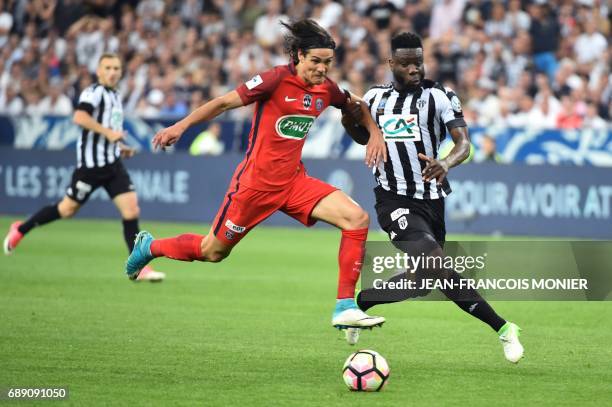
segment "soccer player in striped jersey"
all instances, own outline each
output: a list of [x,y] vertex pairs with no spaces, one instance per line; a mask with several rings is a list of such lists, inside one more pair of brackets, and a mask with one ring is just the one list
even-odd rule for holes
[[[306,226],[313,226],[319,219],[341,229],[340,249],[338,254],[339,278],[336,304],[332,317],[332,325],[338,328],[379,326],[385,318],[369,316],[357,308],[354,298],[356,283],[360,275],[369,223],[368,214],[348,196],[336,188],[308,175],[301,160],[302,148],[309,130],[315,119],[329,106],[343,108],[350,97],[356,99],[327,77],[334,55],[335,44],[329,33],[312,20],[301,20],[285,26],[290,33],[286,37],[286,48],[291,58],[290,64],[276,67],[257,75],[233,91],[206,103],[172,126],[159,132],[153,139],[153,144],[162,147],[174,144],[189,126],[212,119],[227,110],[255,103],[255,109],[246,156],[236,170],[221,207],[207,235],[185,234],[172,238],[154,240],[150,234],[142,231],[138,236],[136,245],[126,264],[126,273],[133,279],[147,263],[157,257],[166,257],[178,260],[218,262],[223,260],[246,234],[275,212],[280,211],[292,217]],[[365,111],[363,124],[372,135],[366,150],[366,163],[374,165],[385,160],[383,136]]]
[[[374,174],[378,185],[375,189],[378,222],[396,247],[416,257],[422,253],[432,256],[445,256],[442,250],[445,240],[444,197],[452,191],[446,178],[450,168],[460,164],[469,154],[470,142],[459,99],[453,91],[424,78],[423,46],[420,37],[412,33],[400,33],[392,38],[389,65],[393,75],[393,84],[372,87],[363,97],[369,113],[383,133],[388,153],[388,160],[374,168]],[[518,339],[519,331],[518,326],[501,318],[476,290],[455,288],[461,284],[454,284],[452,289],[442,289],[443,293],[464,311],[486,323],[498,333],[503,345],[506,358],[516,364],[523,355],[523,348]],[[382,297],[372,288],[359,293],[357,303],[364,312],[374,305],[400,301],[409,297],[426,295],[428,291],[389,291]],[[369,140],[368,130],[359,124],[363,110],[356,101],[345,109],[342,121],[349,134],[361,145]],[[422,269],[416,271],[417,279],[430,277],[457,282],[462,278],[453,270]],[[442,159],[438,155],[438,149],[447,132],[451,135],[455,145],[448,155]],[[357,342],[359,332],[356,328],[346,331],[349,342]],[[408,274],[399,274],[396,279],[406,278]]]
[[[71,182],[63,199],[58,203],[43,207],[26,221],[13,223],[4,241],[4,251],[7,255],[12,253],[26,234],[36,227],[44,225],[59,219],[68,218],[76,214],[97,188],[103,187],[118,209],[122,218],[124,239],[131,253],[135,238],[139,231],[139,210],[136,192],[120,157],[132,157],[136,151],[121,142],[124,137],[123,126],[123,112],[121,99],[116,86],[121,77],[122,69],[121,61],[117,55],[108,53],[100,57],[97,72],[98,82],[84,89],[80,96],[72,121],[83,129],[77,143],[77,166],[73,173]],[[148,267],[139,276],[139,280],[162,281],[165,275]]]

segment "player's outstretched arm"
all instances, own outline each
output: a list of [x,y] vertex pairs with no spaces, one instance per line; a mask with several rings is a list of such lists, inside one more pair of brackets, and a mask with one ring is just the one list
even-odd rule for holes
[[101,134],[105,137],[112,142],[116,142],[123,139],[126,134],[122,131],[115,131],[109,128],[104,127],[97,121],[85,110],[76,110],[73,116],[73,123],[74,123],[88,130]]
[[351,93],[349,103],[355,103],[359,102],[359,106],[361,109],[361,121],[359,124],[367,130],[369,137],[366,148],[366,152],[365,163],[370,167],[376,166],[381,162],[387,162],[387,152],[385,142],[382,134],[378,126],[374,121],[370,114],[367,104],[359,97]]
[[192,112],[187,116],[178,122],[171,126],[161,130],[155,135],[152,142],[154,148],[160,147],[161,148],[175,144],[186,130],[191,126],[198,123],[208,121],[216,117],[224,112],[244,105],[238,93],[234,90],[222,96],[213,99],[204,104]]
[[454,146],[445,159],[438,160],[420,153],[418,155],[420,159],[427,162],[426,167],[421,171],[425,181],[427,182],[433,179],[437,179],[437,183],[442,183],[450,168],[457,166],[469,156],[470,146],[470,141],[467,127],[463,126],[450,129],[450,133],[454,143]]

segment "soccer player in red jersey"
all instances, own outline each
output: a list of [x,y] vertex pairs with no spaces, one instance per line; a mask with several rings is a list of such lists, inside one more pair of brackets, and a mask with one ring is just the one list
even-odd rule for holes
[[[236,169],[224,200],[208,235],[185,234],[165,239],[154,239],[148,232],[141,232],[137,237],[135,247],[126,264],[126,272],[132,280],[154,258],[163,256],[177,260],[219,262],[229,255],[233,247],[254,227],[278,210],[311,227],[318,219],[342,229],[339,253],[339,280],[336,306],[332,318],[332,325],[338,328],[379,326],[386,320],[381,317],[372,317],[359,310],[354,300],[355,287],[361,270],[369,224],[368,214],[348,196],[336,188],[308,175],[301,160],[301,153],[305,138],[316,117],[329,105],[339,108],[351,107],[360,99],[341,89],[327,75],[333,61],[335,44],[330,35],[314,21],[308,19],[284,25],[290,31],[285,40],[285,46],[292,60],[289,65],[275,67],[258,75],[227,94],[209,101],[175,124],[157,133],[152,141],[155,147],[166,147],[174,144],[190,125],[209,120],[228,110],[255,103],[255,109],[246,156]],[[373,134],[366,148],[366,164],[373,166],[387,158],[381,132],[367,111],[361,124]]]

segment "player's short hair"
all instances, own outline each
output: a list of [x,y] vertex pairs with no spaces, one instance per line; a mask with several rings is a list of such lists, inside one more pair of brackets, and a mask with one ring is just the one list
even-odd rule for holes
[[291,58],[294,64],[298,64],[298,51],[305,53],[310,49],[321,48],[336,49],[336,43],[327,31],[312,19],[305,19],[290,23],[280,22],[289,32],[285,37],[284,45],[285,51]]
[[121,59],[119,55],[115,53],[110,52],[106,52],[101,55],[98,61],[98,65],[105,59],[118,59],[121,65]]
[[391,40],[391,47],[392,53],[398,49],[411,48],[423,48],[421,38],[417,34],[410,32],[402,32],[393,36]]

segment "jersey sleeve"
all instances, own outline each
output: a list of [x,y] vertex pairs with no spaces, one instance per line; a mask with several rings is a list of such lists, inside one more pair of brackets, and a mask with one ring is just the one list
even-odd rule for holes
[[367,105],[368,109],[372,110],[371,109],[372,105],[374,101],[376,94],[375,88],[370,88],[363,96],[362,98],[365,102]]
[[436,93],[435,97],[436,101],[436,109],[441,118],[448,130],[458,127],[466,127],[467,125],[464,119],[460,100],[451,88],[435,88],[440,91]]
[[85,111],[91,115],[96,107],[97,108],[100,104],[102,96],[102,86],[89,86],[81,93],[79,99],[78,104],[76,109]]
[[256,75],[248,81],[238,86],[236,90],[245,106],[257,101],[269,99],[274,90],[277,88],[283,77],[280,67],[276,67]]
[[346,90],[341,88],[338,84],[331,80],[328,80],[329,89],[331,98],[330,99],[330,105],[335,107],[341,109],[345,106],[347,99],[349,96],[349,92]]

